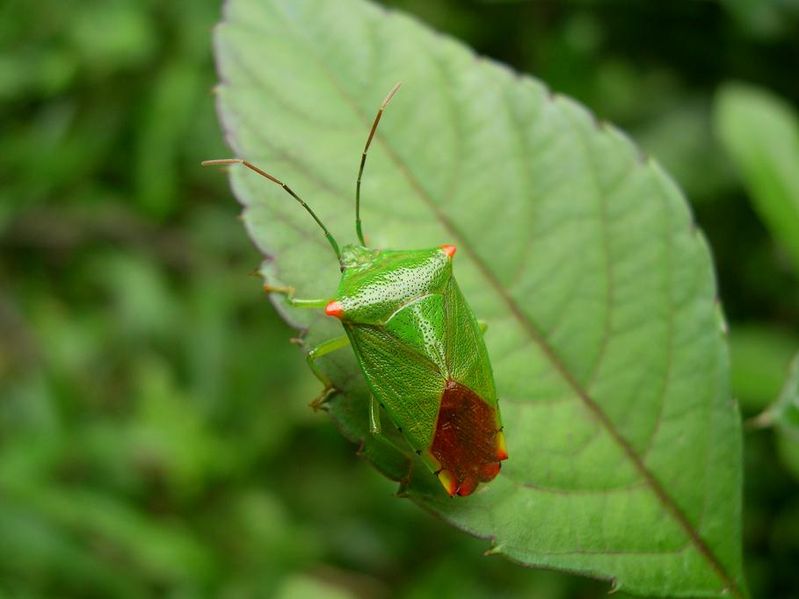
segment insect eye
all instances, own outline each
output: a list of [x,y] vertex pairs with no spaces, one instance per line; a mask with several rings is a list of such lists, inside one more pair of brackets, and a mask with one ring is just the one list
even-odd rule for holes
[[337,300],[333,300],[327,304],[325,308],[325,312],[328,316],[332,316],[341,319],[344,314],[343,305]]
[[440,247],[448,256],[451,260],[454,255],[456,251],[456,246],[448,244],[445,244],[440,246]]

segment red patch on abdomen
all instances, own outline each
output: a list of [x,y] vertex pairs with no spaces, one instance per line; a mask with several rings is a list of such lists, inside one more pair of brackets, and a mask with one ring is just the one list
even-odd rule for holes
[[443,393],[433,441],[430,451],[442,466],[438,476],[449,495],[470,495],[480,482],[489,482],[499,473],[501,460],[507,457],[504,447],[504,438],[498,427],[495,409],[469,388],[454,381],[448,381]]

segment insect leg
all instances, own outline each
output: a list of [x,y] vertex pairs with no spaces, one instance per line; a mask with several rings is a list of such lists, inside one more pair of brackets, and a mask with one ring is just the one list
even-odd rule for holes
[[369,408],[369,417],[370,433],[374,435],[381,434],[382,430],[380,418],[380,407],[378,402],[373,395],[370,395]]
[[328,299],[299,299],[294,297],[295,291],[293,287],[285,286],[273,286],[267,283],[268,284],[264,284],[264,291],[268,293],[273,293],[283,295],[288,303],[294,307],[302,308],[323,309],[330,300]]
[[343,348],[349,345],[349,338],[345,335],[325,341],[311,349],[307,355],[306,359],[309,367],[316,377],[324,384],[324,388],[322,392],[311,404],[314,409],[318,409],[337,392],[337,390],[328,376],[320,370],[316,363],[318,359],[333,352]]
[[480,320],[478,318],[477,322],[478,326],[480,329],[481,333],[485,334],[488,328],[488,324],[486,321]]

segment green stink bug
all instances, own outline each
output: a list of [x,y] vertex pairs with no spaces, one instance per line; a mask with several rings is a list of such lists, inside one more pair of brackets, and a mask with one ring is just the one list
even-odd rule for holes
[[346,335],[325,342],[308,352],[308,365],[325,386],[317,405],[331,398],[337,389],[315,363],[320,357],[350,345],[370,389],[370,430],[377,435],[380,431],[379,411],[381,406],[423,462],[436,474],[449,496],[471,494],[479,483],[494,479],[507,455],[492,370],[480,326],[463,296],[452,273],[453,245],[421,250],[382,250],[367,248],[360,219],[360,187],[369,148],[385,108],[399,88],[397,84],[385,98],[373,122],[361,157],[356,186],[356,233],[360,243],[342,248],[314,212],[288,185],[244,159],[205,160],[204,165],[241,164],[277,184],[300,203],[322,229],[340,263],[341,277],[335,299],[296,299],[291,288],[266,287],[268,291],[284,294],[291,306],[324,309],[326,314],[340,320]]

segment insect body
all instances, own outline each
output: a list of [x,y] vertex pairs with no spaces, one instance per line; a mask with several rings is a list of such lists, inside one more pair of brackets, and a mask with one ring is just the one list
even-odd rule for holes
[[346,335],[323,343],[309,352],[309,365],[326,386],[320,401],[327,401],[336,391],[334,386],[314,363],[322,356],[351,344],[371,392],[370,411],[371,431],[380,433],[380,405],[428,467],[435,473],[449,495],[470,495],[480,482],[490,482],[499,472],[501,463],[507,456],[491,366],[479,324],[457,285],[452,268],[455,246],[449,245],[424,250],[379,250],[366,247],[359,217],[361,179],[367,152],[384,109],[397,90],[397,85],[385,99],[371,128],[361,159],[356,190],[356,230],[361,244],[340,247],[316,215],[287,185],[246,161],[238,159],[209,161],[203,164],[225,164],[240,163],[282,186],[310,213],[323,230],[339,259],[342,275],[335,299],[303,300],[294,298],[292,289],[271,287],[271,291],[285,294],[291,305],[324,309],[327,315],[340,319]]

